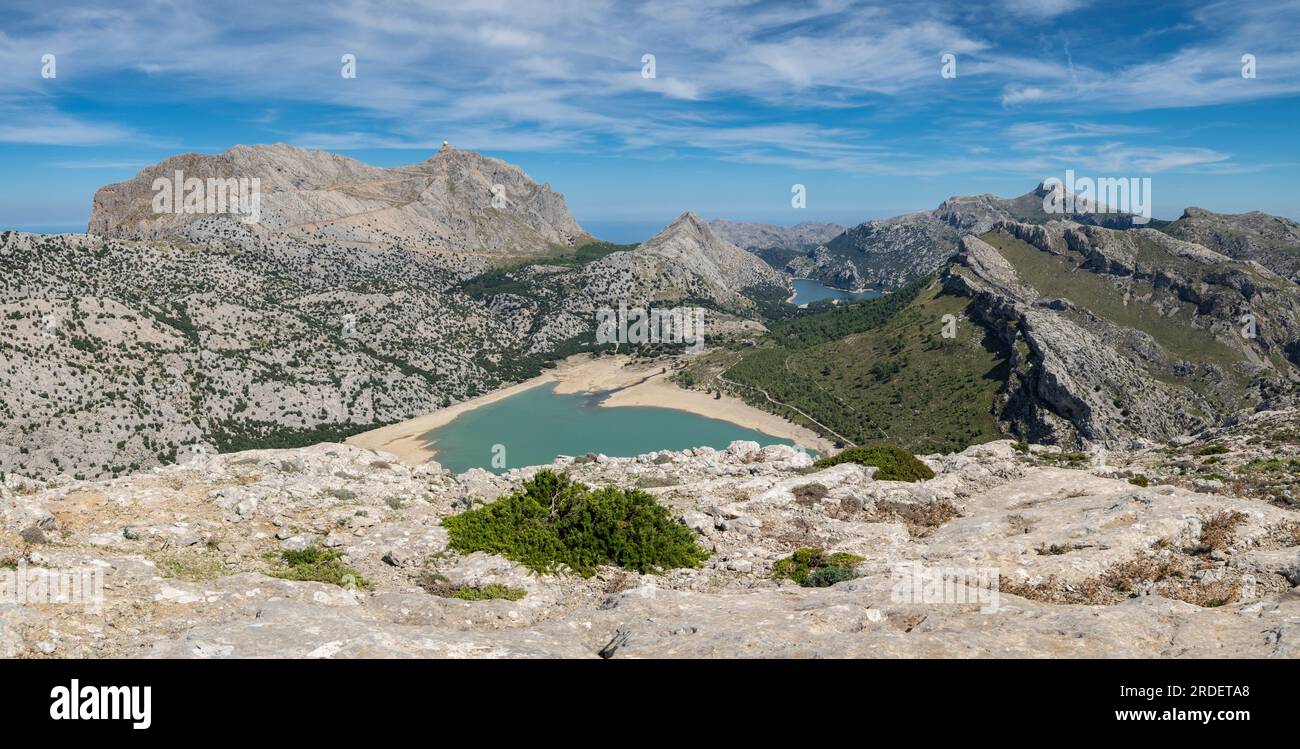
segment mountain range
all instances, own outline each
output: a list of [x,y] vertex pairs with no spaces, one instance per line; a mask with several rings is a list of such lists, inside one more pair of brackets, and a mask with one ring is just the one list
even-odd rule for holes
[[[1050,214],[1044,210],[1044,201],[1050,194],[1048,186],[1040,185],[1036,189],[1016,198],[1002,198],[989,194],[951,197],[933,210],[914,212],[886,219],[867,221],[811,244],[806,239],[814,234],[758,224],[745,224],[742,232],[729,222],[715,222],[726,237],[739,244],[737,237],[762,237],[786,243],[766,245],[763,256],[793,276],[817,280],[830,286],[848,289],[872,288],[892,290],[940,267],[957,252],[961,236],[982,233],[1000,221],[1023,221],[1037,224],[1057,219],[1121,229],[1141,225],[1131,215],[1111,212],[1102,204],[1093,212]],[[826,229],[834,225],[818,225]]]
[[[311,444],[409,418],[529,377],[570,354],[608,350],[594,335],[596,312],[604,307],[696,305],[707,308],[716,351],[684,361],[691,386],[726,390],[843,443],[896,442],[920,450],[956,449],[1002,436],[1073,447],[1127,445],[1167,440],[1295,401],[1300,358],[1297,224],[1262,213],[1227,215],[1189,208],[1178,221],[1142,226],[1123,214],[1048,215],[1042,186],[1018,198],[953,197],[934,209],[850,227],[808,223],[791,228],[702,219],[688,211],[641,245],[614,245],[589,236],[567,211],[563,197],[507,163],[445,146],[421,164],[382,170],[341,156],[279,144],[173,157],[96,193],[88,234],[0,233],[0,315],[7,328],[0,354],[0,471],[34,475],[113,476],[179,460],[189,452]],[[157,183],[182,178],[258,178],[261,220],[251,224],[232,214],[154,212]],[[894,292],[871,302],[797,310],[786,303],[790,274],[844,287],[878,286]],[[733,340],[727,330],[753,328],[767,331]],[[643,354],[679,353],[657,345]]]
[[[558,194],[506,163],[446,146],[422,164],[384,170],[328,153],[277,145],[233,148],[222,154],[176,156],[96,193],[88,234],[0,233],[0,316],[7,327],[0,353],[0,472],[94,476],[126,473],[184,458],[189,452],[308,444],[418,415],[536,374],[549,362],[579,351],[594,350],[595,309],[623,304],[704,304],[725,321],[732,311],[754,315],[746,289],[784,298],[786,280],[761,260],[717,238],[699,218],[688,212],[640,248],[596,242],[581,229]],[[261,222],[248,224],[235,214],[154,213],[155,179],[172,179],[178,170],[186,178],[258,177],[261,188]]]
[[[0,234],[0,567],[51,581],[60,569],[97,569],[108,592],[101,607],[0,603],[0,657],[1042,657],[1294,657],[1300,563],[1300,294],[1295,223],[1259,213],[1225,215],[1189,208],[1178,221],[1157,226],[1035,214],[1042,196],[952,198],[936,210],[852,227],[804,226],[785,231],[703,219],[689,210],[641,245],[616,245],[586,236],[556,194],[500,162],[447,148],[418,166],[383,171],[327,154],[277,146],[174,159],[97,193],[90,234]],[[594,335],[598,310],[623,306],[705,306],[707,350],[693,354],[663,343],[628,347],[658,383],[733,395],[854,450],[817,460],[794,446],[741,441],[633,456],[558,456],[548,465],[453,473],[432,461],[340,443],[345,437],[527,379],[572,353],[609,351]],[[226,177],[232,168],[266,186],[259,223],[232,214],[155,214],[153,185],[170,171]],[[602,550],[586,577],[566,562],[539,567],[518,550],[578,537],[647,558],[666,544],[691,550],[690,562],[641,564]],[[893,286],[880,298],[790,305],[789,273],[842,284]],[[572,530],[561,536],[533,516],[542,501]],[[962,586],[969,598],[934,598],[925,590]]]

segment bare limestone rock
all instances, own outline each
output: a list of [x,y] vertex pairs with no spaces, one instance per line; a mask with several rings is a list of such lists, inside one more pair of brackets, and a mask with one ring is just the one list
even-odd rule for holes
[[[1257,472],[1261,460],[1300,460],[1300,441],[1264,446],[1300,421],[1295,412],[1282,410],[1184,442],[1171,464],[1167,449],[1110,454],[1107,464],[1060,467],[1056,448],[993,442],[950,455],[923,456],[937,476],[919,484],[874,480],[872,469],[850,463],[812,471],[792,448],[738,442],[723,450],[704,448],[579,463],[567,459],[561,468],[587,484],[629,486],[652,472],[673,482],[648,491],[691,527],[711,556],[700,567],[643,575],[606,566],[590,579],[566,574],[538,575],[501,556],[449,550],[441,518],[464,510],[464,495],[491,501],[535,472],[537,467],[453,476],[433,466],[404,466],[384,454],[340,444],[216,455],[200,462],[104,481],[28,482],[24,493],[0,492],[0,559],[45,578],[70,569],[101,569],[105,596],[97,611],[65,603],[0,603],[0,653],[8,656],[305,657],[1300,657],[1300,513],[1277,494],[1198,493],[1180,463],[1215,445],[1213,470]],[[771,577],[776,562],[805,546],[855,554],[854,578],[823,589]],[[279,578],[281,550],[331,547],[355,573],[339,585]],[[17,532],[42,516],[56,519],[60,543],[37,546],[23,542]],[[523,593],[514,599],[462,600],[453,593],[496,586]],[[255,503],[259,511],[245,518],[230,510],[232,500]]]

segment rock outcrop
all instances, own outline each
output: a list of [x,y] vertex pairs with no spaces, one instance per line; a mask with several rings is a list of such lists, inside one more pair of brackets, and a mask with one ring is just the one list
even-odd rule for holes
[[[0,654],[9,657],[588,657],[1300,657],[1300,514],[1285,505],[1190,485],[1193,475],[1162,476],[1150,467],[1168,464],[1165,451],[1103,457],[1090,465],[1052,448],[1019,449],[1003,440],[925,459],[936,478],[916,484],[874,480],[873,470],[849,463],[817,471],[793,448],[739,442],[722,451],[704,448],[627,458],[561,459],[553,466],[591,484],[643,485],[694,530],[711,555],[701,568],[642,575],[606,566],[593,577],[532,573],[500,556],[455,553],[439,520],[478,501],[492,501],[538,469],[450,475],[435,464],[403,466],[389,456],[344,445],[227,454],[111,481],[45,483],[9,475],[0,489],[0,573],[47,580],[67,570],[100,570],[104,586],[97,610],[69,603],[0,603]],[[824,588],[806,588],[772,576],[774,562],[808,546],[858,555],[853,579]],[[278,552],[305,548],[331,549],[358,574],[337,585],[273,577]],[[1264,456],[1256,438],[1298,419],[1287,411],[1236,437],[1214,434],[1221,464],[1245,465]],[[496,585],[522,590],[519,600],[460,601],[445,591]],[[1269,449],[1270,458],[1295,459],[1296,441]],[[1192,440],[1181,449],[1193,457],[1208,443]]]
[[1289,219],[1256,211],[1239,214],[1223,214],[1188,206],[1179,219],[1163,229],[1172,236],[1202,245],[1234,259],[1254,261],[1278,274],[1300,283],[1300,225]]
[[826,246],[822,245],[815,248],[808,253],[790,260],[785,267],[785,271],[795,278],[817,279],[827,285],[850,290],[858,290],[865,286],[866,282],[855,264],[846,258],[832,255]]
[[1032,441],[1123,446],[1135,440],[1168,440],[1272,404],[1294,402],[1300,377],[1294,352],[1300,348],[1300,289],[1260,266],[1241,262],[1150,229],[1119,231],[1065,222],[1037,225],[1001,221],[984,237],[963,237],[961,254],[942,276],[947,291],[972,298],[968,312],[1011,352],[1011,372],[997,410],[1013,431]]

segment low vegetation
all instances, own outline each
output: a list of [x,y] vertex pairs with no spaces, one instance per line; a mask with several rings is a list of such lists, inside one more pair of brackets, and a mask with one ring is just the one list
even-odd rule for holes
[[[1246,583],[1239,570],[1228,568],[1222,576],[1203,578],[1195,572],[1206,569],[1206,555],[1230,548],[1234,542],[1234,531],[1249,518],[1242,512],[1225,510],[1217,511],[1201,510],[1201,533],[1197,542],[1182,548],[1166,537],[1152,543],[1150,551],[1110,564],[1100,574],[1067,584],[1054,575],[1032,582],[1001,577],[1000,591],[1034,600],[1055,603],[1109,605],[1142,593],[1151,593],[1209,608],[1226,605],[1240,601]],[[1088,546],[1073,544],[1041,546],[1035,551],[1042,556],[1065,554]],[[1280,544],[1294,543],[1300,536],[1300,530],[1278,527],[1272,532]]]
[[[1007,376],[1008,351],[965,317],[970,299],[945,294],[931,275],[883,297],[813,310],[772,324],[757,346],[717,352],[690,366],[677,380],[685,386],[720,387],[756,406],[803,425],[841,444],[893,444],[917,452],[949,452],[1003,437],[993,413],[995,395]],[[954,337],[947,337],[943,320],[949,315],[958,321]]]
[[649,494],[638,489],[592,488],[553,471],[541,470],[525,483],[522,488],[487,505],[443,519],[452,549],[462,553],[483,552],[502,555],[542,574],[567,568],[585,577],[592,576],[600,565],[613,565],[644,574],[682,567],[696,567],[710,555],[696,544],[694,532],[679,522]]
[[470,601],[501,600],[517,601],[525,597],[527,592],[523,589],[498,583],[492,583],[481,585],[460,585],[453,583],[446,576],[436,572],[426,571],[417,578],[417,584],[430,594],[441,597]]
[[473,601],[494,600],[498,599],[514,601],[522,599],[527,593],[522,589],[494,583],[479,587],[465,586],[461,587],[451,596],[460,600]]
[[1241,512],[1224,510],[1203,516],[1201,522],[1200,542],[1205,551],[1220,551],[1225,550],[1232,544],[1234,530],[1247,520],[1247,515]]
[[1037,457],[1044,462],[1050,464],[1065,468],[1081,468],[1087,466],[1089,457],[1086,453],[1080,452],[1045,452],[1037,453]]
[[372,585],[354,569],[342,561],[343,554],[339,551],[314,547],[301,550],[285,550],[271,554],[269,560],[277,566],[269,574],[274,577],[296,581],[311,581],[327,583],[347,588],[369,589]]
[[823,468],[850,462],[879,468],[874,477],[878,480],[887,480],[915,482],[934,478],[935,474],[929,467],[910,453],[897,447],[889,445],[875,445],[849,448],[837,454],[817,461],[814,467]]
[[205,552],[181,552],[153,555],[152,559],[160,573],[165,577],[190,582],[201,582],[215,579],[229,574],[221,558],[214,553]]
[[789,557],[778,561],[774,566],[773,577],[777,579],[790,579],[805,587],[828,587],[840,582],[856,578],[855,566],[862,562],[865,558],[846,552],[828,553],[819,548],[805,547],[797,550]]

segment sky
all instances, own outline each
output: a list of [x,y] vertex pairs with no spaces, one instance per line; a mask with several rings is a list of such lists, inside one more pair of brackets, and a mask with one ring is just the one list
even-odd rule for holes
[[[1189,204],[1227,213],[1256,210],[1300,219],[1300,1],[1107,3],[1084,0],[989,0],[981,3],[689,0],[554,2],[499,0],[440,2],[187,2],[165,0],[83,3],[0,0],[0,228],[84,230],[95,190],[178,152],[219,152],[237,144],[280,142],[335,151],[381,167],[424,161],[443,142],[508,160],[565,195],[574,217],[599,236],[645,232],[690,209],[706,217],[791,224],[806,220],[851,223],[934,207],[948,196],[987,193],[1014,197],[1069,169],[1081,176],[1150,178],[1155,216],[1174,219]],[[355,56],[355,77],[342,76],[344,55]],[[804,186],[805,207],[792,206],[793,186]],[[1254,76],[1243,75],[1245,54],[1254,57]]]

